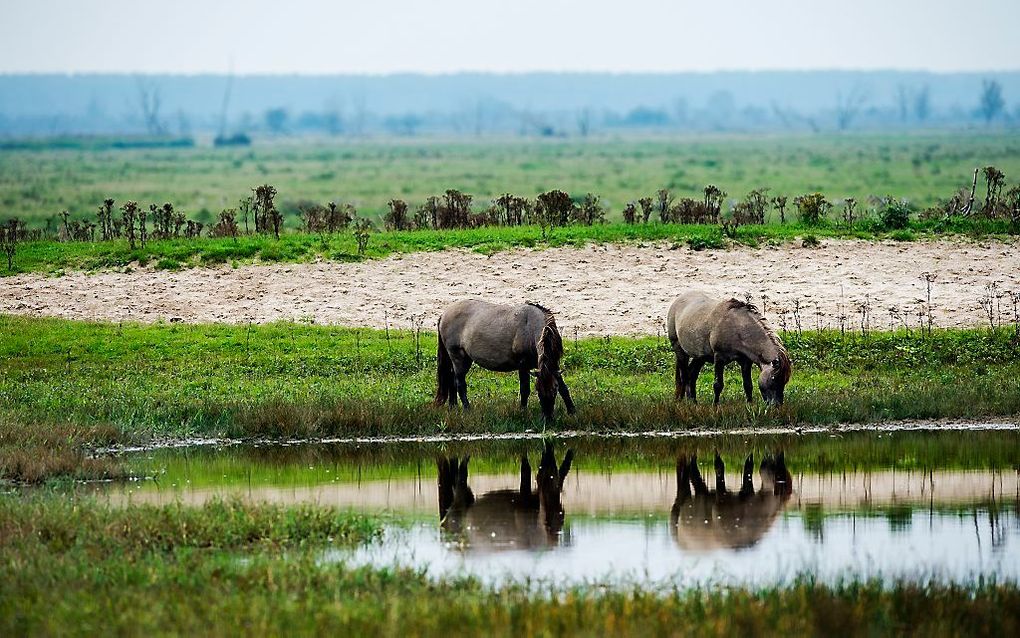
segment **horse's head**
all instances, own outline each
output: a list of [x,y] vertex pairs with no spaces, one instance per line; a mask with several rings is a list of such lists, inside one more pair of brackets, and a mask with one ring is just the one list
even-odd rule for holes
[[535,388],[538,395],[543,415],[547,420],[552,420],[556,397],[559,391],[560,375],[560,360],[563,354],[562,340],[553,317],[550,313],[546,318],[537,347],[537,368]]
[[574,453],[572,449],[568,449],[561,464],[557,467],[556,461],[551,442],[547,442],[536,475],[536,479],[540,506],[545,512],[546,523],[549,528],[558,532],[562,526],[564,518],[564,513],[561,501],[561,494],[564,481],[570,469]]
[[554,410],[556,397],[559,389],[558,370],[553,369],[549,369],[548,362],[543,362],[539,364],[539,369],[535,375],[535,388],[539,399],[540,405],[543,415],[546,419],[552,419]]
[[762,364],[759,380],[759,388],[766,403],[773,405],[782,405],[784,401],[784,390],[792,375],[792,364],[785,350],[778,350],[776,355],[772,360]]

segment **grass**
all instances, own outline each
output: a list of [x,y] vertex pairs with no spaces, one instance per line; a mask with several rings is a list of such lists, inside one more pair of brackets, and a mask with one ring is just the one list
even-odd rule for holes
[[870,635],[875,633],[1013,635],[1020,629],[1020,592],[1015,585],[983,582],[966,584],[855,582],[827,586],[805,578],[788,587],[760,589],[726,588],[685,590],[621,585],[608,588],[591,584],[556,591],[537,583],[488,588],[472,579],[433,580],[416,571],[348,567],[318,560],[323,548],[371,541],[379,527],[371,520],[325,508],[215,503],[198,508],[131,506],[118,510],[87,499],[0,496],[0,633],[5,635],[184,634],[221,635],[242,632],[254,635],[306,634],[441,635],[484,632],[493,635],[759,635],[763,634]]
[[[511,432],[543,428],[535,401],[524,414],[516,406],[516,376],[473,370],[468,387],[476,409],[468,413],[433,407],[435,336],[422,334],[420,350],[409,333],[292,324],[250,325],[109,324],[3,316],[0,320],[0,459],[4,477],[35,481],[74,462],[90,444],[195,436],[282,437]],[[873,422],[887,420],[1014,415],[1020,412],[1020,344],[1012,327],[993,330],[937,330],[928,336],[917,331],[844,335],[830,330],[785,336],[796,369],[783,408],[744,404],[736,371],[729,373],[722,408],[673,402],[671,353],[661,337],[567,340],[563,365],[580,413],[574,416],[559,413],[555,428],[595,432],[657,429],[686,430]],[[703,399],[710,397],[710,374],[703,374],[698,392]],[[44,463],[39,448],[73,460]]]
[[298,201],[352,201],[363,214],[379,219],[391,198],[399,197],[414,205],[451,187],[469,193],[482,203],[507,191],[529,197],[556,187],[578,197],[590,192],[601,195],[617,220],[624,204],[667,187],[679,196],[699,196],[705,184],[715,184],[737,199],[752,189],[767,186],[789,196],[820,190],[837,199],[853,196],[864,203],[869,195],[907,197],[923,208],[969,184],[973,168],[995,164],[1012,180],[1020,175],[1020,134],[1008,131],[984,132],[970,130],[899,134],[815,135],[631,137],[571,140],[482,139],[475,141],[414,140],[405,142],[279,143],[240,149],[18,150],[0,151],[0,217],[16,216],[35,225],[67,208],[75,217],[93,216],[104,197],[148,203],[170,201],[199,221],[211,222],[222,208],[232,206],[258,184],[269,183],[279,188],[281,211],[292,214]]
[[1020,173],[1020,138],[1015,134],[979,134],[970,131],[893,136],[801,136],[750,138],[735,136],[659,139],[610,139],[579,141],[533,141],[366,143],[338,145],[280,144],[247,149],[23,150],[0,151],[0,218],[19,217],[35,227],[65,208],[77,219],[95,219],[95,209],[105,197],[142,203],[170,201],[192,218],[209,223],[258,184],[273,183],[279,190],[278,204],[292,230],[299,225],[296,213],[299,202],[352,201],[366,217],[379,222],[391,198],[403,198],[413,208],[428,197],[454,187],[475,196],[476,208],[484,208],[491,199],[507,191],[530,197],[557,187],[578,198],[589,192],[601,195],[614,223],[593,227],[559,228],[545,239],[538,227],[375,233],[361,256],[351,232],[321,237],[289,232],[278,241],[262,237],[159,241],[131,250],[125,240],[93,243],[28,242],[20,245],[13,270],[0,263],[0,276],[20,272],[58,272],[151,265],[162,270],[222,263],[311,261],[317,259],[349,261],[411,252],[461,248],[490,253],[508,248],[576,245],[588,242],[669,241],[699,249],[721,248],[734,243],[755,246],[808,236],[911,240],[947,233],[983,236],[1016,233],[1006,223],[959,220],[947,222],[913,221],[909,229],[889,233],[868,221],[849,231],[829,223],[809,228],[795,223],[778,224],[774,210],[767,225],[739,227],[734,238],[724,238],[718,227],[664,224],[629,226],[619,223],[623,205],[667,187],[677,196],[700,197],[705,184],[717,184],[737,200],[752,189],[770,186],[774,194],[826,193],[833,202],[852,195],[864,206],[869,195],[905,197],[922,209],[968,185],[974,167],[996,165],[1010,177]]
[[707,225],[660,224],[634,225],[615,223],[593,226],[571,226],[552,229],[546,239],[538,226],[504,227],[438,231],[432,230],[373,233],[363,256],[359,253],[353,233],[315,235],[293,232],[282,235],[279,241],[272,237],[248,235],[232,239],[180,239],[153,241],[131,250],[126,239],[101,242],[76,242],[34,241],[19,244],[13,269],[7,269],[6,260],[0,260],[0,276],[26,272],[46,272],[56,274],[69,270],[125,269],[137,266],[147,266],[167,270],[223,264],[329,261],[351,262],[416,252],[464,249],[487,254],[514,248],[544,248],[602,243],[643,242],[663,241],[697,250],[725,248],[732,245],[757,246],[768,244],[776,245],[806,237],[908,241],[964,233],[977,237],[1007,237],[1012,231],[1005,221],[961,220],[950,224],[918,221],[911,222],[911,229],[888,232],[880,228],[864,225],[852,230],[828,224],[807,227],[796,223],[740,227],[733,238],[724,238],[718,227]]

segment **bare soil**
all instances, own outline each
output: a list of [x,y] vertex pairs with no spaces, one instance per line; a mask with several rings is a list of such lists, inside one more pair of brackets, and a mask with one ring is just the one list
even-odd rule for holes
[[[489,256],[465,251],[418,253],[359,263],[327,263],[201,268],[172,272],[140,268],[130,272],[74,273],[56,277],[22,275],[0,279],[0,313],[102,320],[263,323],[287,319],[349,326],[410,328],[412,315],[423,317],[425,327],[433,327],[443,307],[457,298],[474,297],[500,302],[535,301],[552,308],[565,335],[654,334],[662,330],[663,318],[673,297],[684,289],[699,288],[720,296],[750,297],[778,327],[794,329],[798,314],[803,329],[844,324],[859,327],[865,304],[871,328],[918,323],[926,293],[922,272],[936,274],[931,294],[936,325],[944,327],[988,324],[981,302],[993,282],[999,292],[1020,291],[1020,242],[954,240],[939,241],[879,242],[826,240],[816,249],[793,244],[775,247],[696,251],[664,244],[595,246],[538,250],[514,250]],[[1013,320],[1010,296],[1002,294],[993,310],[1003,322]]]

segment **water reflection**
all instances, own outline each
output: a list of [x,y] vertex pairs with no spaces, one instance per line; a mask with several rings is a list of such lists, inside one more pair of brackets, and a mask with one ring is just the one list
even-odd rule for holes
[[737,549],[752,547],[767,533],[790,498],[793,491],[792,477],[786,466],[784,453],[780,452],[775,457],[768,455],[762,460],[759,470],[761,484],[756,492],[753,483],[753,454],[748,456],[744,462],[739,492],[733,492],[726,488],[724,463],[717,452],[714,459],[715,479],[715,490],[709,490],[700,472],[696,454],[688,460],[683,456],[676,462],[677,496],[670,513],[670,531],[674,540],[683,550],[706,551],[722,548]]
[[563,529],[565,517],[561,496],[563,485],[573,460],[573,450],[568,450],[561,464],[557,466],[552,443],[546,443],[535,478],[536,488],[532,489],[531,465],[526,454],[521,457],[519,486],[515,489],[489,490],[476,499],[469,485],[469,458],[441,458],[438,462],[437,480],[440,518],[444,541],[461,550],[494,551],[517,549],[537,549],[557,546],[564,542]]

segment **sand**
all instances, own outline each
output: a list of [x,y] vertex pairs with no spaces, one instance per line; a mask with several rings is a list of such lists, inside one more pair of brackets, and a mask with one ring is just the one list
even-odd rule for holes
[[499,302],[535,301],[552,308],[565,335],[657,334],[673,296],[684,290],[698,287],[720,296],[750,297],[778,327],[795,328],[797,302],[802,329],[844,324],[860,327],[862,303],[868,305],[871,328],[887,328],[891,324],[915,326],[926,292],[922,272],[935,273],[932,295],[934,324],[944,327],[988,324],[981,301],[991,283],[1002,293],[997,305],[1002,321],[1012,321],[1013,307],[1007,291],[1020,292],[1020,242],[957,240],[949,241],[879,242],[825,240],[820,248],[805,248],[795,244],[773,247],[696,251],[663,243],[508,251],[490,256],[464,251],[419,253],[357,263],[327,263],[201,268],[172,272],[140,268],[127,273],[70,273],[56,278],[33,274],[0,278],[0,313],[102,320],[260,323],[287,320],[351,326],[410,328],[413,315],[422,318],[427,329],[433,327],[443,306],[458,298],[473,297]]

